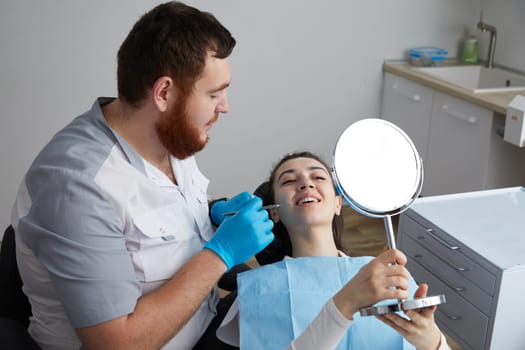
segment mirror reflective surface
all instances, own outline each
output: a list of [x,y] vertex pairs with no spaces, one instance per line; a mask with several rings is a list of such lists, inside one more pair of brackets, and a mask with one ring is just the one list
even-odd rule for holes
[[[332,175],[338,191],[348,205],[361,214],[372,217],[383,218],[388,245],[390,249],[396,248],[391,216],[399,214],[409,207],[420,194],[423,183],[423,167],[421,159],[413,143],[403,130],[388,121],[374,118],[360,120],[352,124],[342,133],[335,146],[332,169]],[[444,294],[405,301],[401,300],[393,304],[364,307],[360,311],[361,316],[368,316],[421,308],[440,304],[446,301]]]
[[379,217],[398,214],[408,207],[417,197],[421,190],[423,182],[423,171],[421,159],[414,145],[405,133],[399,128],[388,121],[371,118],[358,121],[346,129],[340,137],[335,148],[333,163],[333,172],[336,185],[346,202],[357,211],[368,216]]

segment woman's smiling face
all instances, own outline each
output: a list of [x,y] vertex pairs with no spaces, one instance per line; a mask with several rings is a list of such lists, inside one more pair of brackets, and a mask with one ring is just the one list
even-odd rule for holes
[[296,226],[326,225],[331,226],[334,215],[339,215],[341,211],[342,201],[340,196],[336,195],[331,176],[325,165],[315,159],[304,157],[289,159],[281,164],[274,172],[275,176],[272,185],[275,203],[280,203],[280,208],[271,212],[272,219],[276,222],[281,221],[289,230]]

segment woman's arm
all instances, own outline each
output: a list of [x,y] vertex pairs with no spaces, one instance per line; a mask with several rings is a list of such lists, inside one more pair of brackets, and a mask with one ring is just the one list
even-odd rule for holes
[[353,321],[348,319],[338,310],[331,298],[324,306],[318,315],[299,337],[292,341],[286,350],[307,350],[330,349],[335,349],[338,345]]
[[[288,350],[335,349],[345,334],[353,319],[353,315],[363,307],[371,305],[386,299],[400,298],[407,299],[409,295],[408,290],[409,285],[408,281],[409,275],[405,267],[406,257],[399,250],[388,250],[377,257],[361,268],[357,274],[339,290],[335,296],[327,302],[321,311],[311,324],[306,328],[304,332],[289,345]],[[398,263],[393,265],[392,261]],[[395,289],[390,287],[395,285]]]

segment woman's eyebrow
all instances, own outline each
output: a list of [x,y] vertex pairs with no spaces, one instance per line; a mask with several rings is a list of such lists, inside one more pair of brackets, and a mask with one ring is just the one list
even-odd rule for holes
[[[322,171],[328,175],[328,173],[326,169],[324,167],[320,166],[310,166],[306,168],[309,171],[321,170]],[[296,169],[292,169],[294,168],[285,170],[278,176],[277,181],[279,181],[283,175],[296,172]]]
[[324,172],[328,175],[328,174],[327,170],[323,167],[319,166],[313,166],[306,168],[311,171],[318,170],[320,170]]
[[280,174],[277,179],[277,181],[279,181],[283,175],[291,173],[293,173],[297,170],[295,169],[287,169],[280,173]]

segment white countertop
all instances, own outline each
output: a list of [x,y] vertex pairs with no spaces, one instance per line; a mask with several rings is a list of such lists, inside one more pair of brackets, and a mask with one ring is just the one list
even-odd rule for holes
[[[420,72],[410,68],[414,68],[409,63],[397,61],[394,62],[386,61],[383,65],[383,71],[391,73],[414,81],[424,85],[470,102],[503,115],[505,115],[509,104],[516,94],[525,96],[525,90],[504,92],[474,93],[461,87],[454,85]],[[448,61],[446,65],[457,65],[456,61]]]
[[489,261],[503,269],[508,269],[513,267],[525,268],[525,187],[513,187],[507,188],[419,198],[412,204],[411,209],[441,229],[454,237]]

